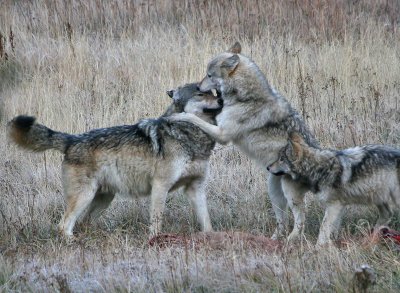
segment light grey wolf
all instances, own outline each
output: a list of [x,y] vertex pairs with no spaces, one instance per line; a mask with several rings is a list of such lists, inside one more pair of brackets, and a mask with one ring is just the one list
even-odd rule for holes
[[[287,100],[276,92],[269,84],[265,76],[254,62],[241,54],[241,47],[239,43],[235,43],[229,51],[219,54],[210,61],[207,67],[207,74],[199,85],[201,91],[208,91],[214,89],[221,94],[224,101],[224,106],[221,112],[217,117],[217,125],[210,124],[189,113],[183,113],[171,116],[170,119],[190,122],[195,124],[221,144],[231,142],[236,145],[245,153],[259,163],[264,170],[278,158],[278,153],[287,143],[288,133],[295,130],[300,133],[310,145],[317,146],[317,141],[306,126],[301,117],[291,106]],[[268,174],[268,191],[277,220],[277,228],[273,236],[274,239],[284,235],[287,223],[287,203],[293,211],[295,223],[293,230],[287,239],[295,239],[302,233],[305,215],[303,198],[308,186],[293,180],[288,176],[280,177]]]
[[212,92],[200,92],[195,84],[188,84],[175,90],[166,92],[172,97],[173,102],[162,116],[157,119],[145,119],[136,124],[97,129],[81,134],[75,135],[54,131],[43,125],[35,123],[35,117],[19,116],[9,122],[9,134],[12,140],[20,146],[37,152],[49,149],[55,149],[65,154],[62,166],[62,182],[67,204],[66,210],[59,225],[60,232],[66,236],[72,236],[74,224],[79,216],[86,210],[89,218],[97,217],[111,202],[116,194],[129,195],[134,197],[151,195],[150,222],[150,233],[154,235],[160,232],[162,215],[165,205],[167,193],[183,186],[194,208],[203,231],[212,231],[212,228],[206,203],[205,184],[209,158],[215,144],[214,140],[194,125],[184,122],[170,122],[165,118],[171,114],[186,111],[195,115],[208,123],[215,123],[215,117],[222,109],[222,100],[213,96]]
[[389,224],[392,214],[392,207],[400,207],[400,150],[386,145],[367,145],[341,150],[321,149],[309,146],[307,142],[298,133],[292,133],[288,145],[281,150],[279,159],[268,167],[269,171],[276,175],[288,174],[294,180],[302,182],[320,197],[327,205],[319,233],[317,244],[321,245],[330,243],[333,236],[337,236],[345,206],[350,204],[375,205],[379,212],[379,218],[376,223],[377,227]]

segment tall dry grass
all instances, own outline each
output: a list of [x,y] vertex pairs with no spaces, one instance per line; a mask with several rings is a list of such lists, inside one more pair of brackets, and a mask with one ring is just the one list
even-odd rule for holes
[[[78,227],[78,240],[72,244],[63,243],[57,236],[55,228],[64,206],[60,180],[61,155],[57,153],[31,154],[18,149],[6,140],[5,123],[17,114],[32,114],[49,127],[67,132],[77,133],[98,127],[134,123],[140,118],[159,116],[170,102],[165,94],[165,90],[203,78],[207,61],[237,40],[241,41],[244,53],[252,57],[275,87],[301,112],[325,147],[344,147],[368,143],[384,143],[398,145],[400,140],[398,105],[400,88],[399,1],[330,1],[324,0],[268,1],[202,1],[198,0],[170,1],[82,1],[19,1],[3,0],[0,4],[0,85],[2,153],[0,168],[0,291],[167,291],[290,291],[348,291],[351,286],[353,269],[365,261],[373,266],[379,275],[375,291],[398,291],[400,287],[398,254],[383,248],[360,248],[359,243],[350,244],[346,249],[315,251],[308,245],[314,242],[322,215],[322,206],[311,195],[307,197],[308,215],[306,234],[309,242],[294,250],[275,254],[256,250],[228,248],[222,252],[208,249],[176,248],[159,251],[147,248],[148,199],[133,201],[116,200],[103,218],[93,225]],[[275,225],[271,206],[266,195],[265,174],[232,146],[219,146],[212,157],[208,193],[212,222],[216,230],[241,230],[259,234],[271,235]],[[165,217],[164,231],[187,233],[198,229],[186,198],[178,192],[169,197]],[[376,218],[374,209],[352,208],[346,216],[341,236],[362,235]],[[393,227],[400,227],[396,218]]]

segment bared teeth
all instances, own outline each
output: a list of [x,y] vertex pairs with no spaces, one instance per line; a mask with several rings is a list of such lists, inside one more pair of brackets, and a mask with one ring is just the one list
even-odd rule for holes
[[217,98],[217,93],[216,89],[211,89],[211,91],[215,98],[216,96]]

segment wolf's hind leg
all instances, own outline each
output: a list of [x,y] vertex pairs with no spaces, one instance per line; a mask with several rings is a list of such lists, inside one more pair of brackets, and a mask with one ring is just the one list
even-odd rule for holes
[[150,229],[150,236],[154,236],[160,233],[162,225],[162,215],[164,211],[166,198],[169,190],[172,186],[161,180],[159,181],[154,181],[152,187],[151,196],[150,219],[151,224]]
[[378,227],[384,225],[388,225],[390,222],[393,215],[393,213],[391,209],[387,203],[383,203],[378,205],[377,206],[379,213],[379,217],[375,226]]
[[339,202],[332,202],[327,204],[323,220],[320,227],[317,243],[318,246],[320,246],[331,243],[331,235],[337,235],[340,227],[342,215],[344,210],[344,206]]
[[283,192],[282,187],[282,177],[269,174],[267,180],[268,193],[272,206],[276,218],[277,226],[273,235],[272,236],[273,239],[277,239],[285,236],[285,232],[287,227],[288,222],[287,209],[287,201]]
[[213,230],[212,227],[208,210],[204,182],[202,179],[193,181],[186,187],[185,192],[190,200],[193,208],[195,210],[198,221],[201,226],[202,231],[209,232]]
[[103,192],[98,190],[96,193],[94,198],[90,204],[87,214],[88,221],[89,220],[94,220],[98,218],[105,210],[110,204],[114,198],[115,197],[115,193],[109,192]]
[[73,229],[76,222],[78,218],[89,206],[95,196],[97,188],[95,180],[89,179],[77,179],[78,182],[70,182],[64,183],[64,191],[66,198],[67,205],[66,210],[59,224],[59,229],[62,234],[67,237],[73,236]]

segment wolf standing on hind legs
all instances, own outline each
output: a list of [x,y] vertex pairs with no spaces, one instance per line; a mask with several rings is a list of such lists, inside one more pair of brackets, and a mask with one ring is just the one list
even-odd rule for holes
[[168,93],[174,100],[163,116],[157,119],[145,119],[134,125],[127,125],[93,130],[79,135],[66,134],[52,130],[43,125],[35,123],[35,118],[28,116],[18,116],[9,123],[9,135],[14,142],[27,149],[35,151],[44,151],[48,149],[56,149],[64,154],[62,169],[62,180],[67,207],[58,227],[64,236],[72,236],[76,220],[88,209],[88,216],[97,216],[110,204],[116,194],[128,195],[134,198],[151,195],[150,222],[150,234],[159,234],[161,227],[161,219],[165,204],[167,193],[183,186],[196,212],[198,220],[203,231],[212,231],[205,195],[205,183],[210,156],[215,144],[214,140],[194,125],[183,122],[170,122],[165,118],[174,113],[185,111],[196,114],[199,118],[210,123],[215,123],[215,117],[222,109],[222,100],[213,96],[211,92],[200,92],[195,84],[189,84]]
[[[287,100],[276,92],[269,84],[264,75],[255,63],[247,57],[241,55],[241,47],[239,43],[235,43],[229,51],[219,54],[210,61],[207,67],[207,74],[199,85],[201,91],[217,90],[221,94],[224,101],[224,106],[221,113],[216,117],[217,125],[210,124],[189,113],[174,114],[170,119],[190,122],[195,124],[221,144],[231,142],[238,146],[242,151],[261,165],[265,169],[278,158],[278,153],[287,143],[288,133],[295,130],[301,134],[309,145],[314,146],[319,145],[298,113],[293,109]],[[291,209],[294,216],[294,227],[287,239],[291,240],[298,238],[303,230],[305,214],[303,197],[308,189],[306,185],[294,180],[289,176],[277,177],[273,175],[268,175],[268,191],[277,220],[277,228],[274,234],[274,238],[285,235],[285,228],[287,221],[287,204]]]

